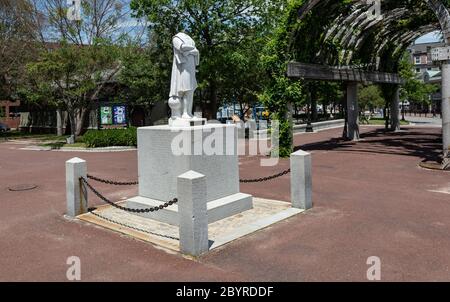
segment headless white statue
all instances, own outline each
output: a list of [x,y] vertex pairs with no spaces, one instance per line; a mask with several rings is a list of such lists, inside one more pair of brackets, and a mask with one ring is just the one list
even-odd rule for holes
[[172,112],[170,124],[173,125],[178,123],[176,122],[188,122],[195,119],[192,114],[194,93],[197,87],[196,74],[196,68],[199,64],[199,53],[192,38],[183,33],[179,33],[173,37],[173,45],[174,55],[172,71],[169,105]]

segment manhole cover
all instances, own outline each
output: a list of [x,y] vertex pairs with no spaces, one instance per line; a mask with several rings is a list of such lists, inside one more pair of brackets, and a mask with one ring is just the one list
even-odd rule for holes
[[32,184],[19,184],[21,185],[12,186],[8,188],[10,192],[11,191],[15,192],[20,191],[27,191],[32,190],[37,188],[39,186]]

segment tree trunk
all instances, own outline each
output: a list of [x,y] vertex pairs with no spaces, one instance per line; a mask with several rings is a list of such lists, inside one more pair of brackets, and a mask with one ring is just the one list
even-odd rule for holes
[[89,109],[83,108],[78,110],[77,109],[77,113],[75,116],[76,133],[76,137],[80,136],[82,133],[84,129],[84,124],[86,119],[86,115],[89,111]]
[[217,85],[215,81],[211,79],[209,87],[210,91],[210,103],[207,110],[207,119],[210,120],[214,120],[218,117],[216,117],[217,111]]
[[64,134],[63,131],[63,114],[62,110],[58,108],[56,112],[57,116],[57,136],[62,136]]
[[67,109],[70,126],[71,134],[72,137],[73,135],[75,141],[76,137],[76,124],[75,113],[73,109],[69,108]]

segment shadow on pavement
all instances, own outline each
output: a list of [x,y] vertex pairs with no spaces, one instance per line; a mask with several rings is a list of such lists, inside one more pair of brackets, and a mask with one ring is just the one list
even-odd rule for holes
[[297,146],[296,145],[295,150],[301,149],[305,151],[341,151],[384,154],[395,155],[412,156],[417,157],[425,161],[440,161],[442,149],[441,134],[424,129],[416,130],[418,129],[404,128],[402,132],[390,132],[383,129],[378,129],[367,132],[361,134],[361,141],[357,142],[346,141],[341,138],[334,138],[329,140]]

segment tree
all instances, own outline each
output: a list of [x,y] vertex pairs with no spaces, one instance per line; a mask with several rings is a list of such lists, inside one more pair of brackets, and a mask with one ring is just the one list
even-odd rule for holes
[[16,90],[22,79],[25,63],[36,55],[36,28],[33,24],[33,11],[31,3],[26,0],[2,0],[0,3],[0,99],[12,99],[16,97]]
[[279,121],[280,126],[279,133],[279,147],[278,154],[282,157],[289,157],[293,150],[293,140],[292,123],[289,117],[289,104],[301,104],[306,100],[305,96],[309,90],[305,88],[305,81],[299,81],[290,79],[286,77],[287,63],[293,59],[290,49],[292,36],[291,38],[292,23],[296,24],[298,17],[298,9],[303,2],[299,1],[289,1],[288,5],[280,19],[280,23],[273,36],[266,44],[260,57],[261,63],[269,78],[268,84],[260,95],[260,99],[272,114],[271,118]]
[[[280,5],[264,0],[234,0],[228,1],[206,0],[182,0],[178,1],[162,0],[132,0],[131,7],[137,16],[141,17],[146,16],[151,24],[151,31],[159,34],[159,45],[160,49],[170,48],[172,36],[180,31],[184,31],[193,37],[201,54],[201,61],[198,78],[200,80],[198,96],[205,105],[205,114],[210,118],[215,118],[219,102],[219,95],[230,96],[230,90],[224,92],[224,87],[227,80],[224,75],[230,67],[239,67],[238,63],[229,66],[230,60],[233,56],[232,52],[236,52],[244,44],[246,39],[258,38],[257,34],[270,31],[272,25],[277,18],[273,15],[274,10],[278,9]],[[250,82],[241,82],[238,86],[245,86]],[[239,70],[233,74],[238,75]],[[254,52],[253,57],[258,55]]]
[[377,85],[372,85],[364,86],[360,85],[359,93],[358,98],[359,96],[359,100],[360,110],[363,111],[369,110],[369,111],[373,112],[374,109],[383,107],[384,105],[384,100],[379,86]]
[[96,41],[93,45],[82,47],[64,42],[62,42],[60,47],[51,52],[42,52],[40,59],[27,65],[27,69],[30,85],[23,89],[23,93],[29,101],[42,102],[47,98],[51,98],[58,106],[67,110],[71,129],[71,133],[74,137],[79,136],[82,132],[84,123],[91,104],[97,97],[104,87],[107,82],[114,78],[120,69],[120,65],[117,60],[119,53],[118,48],[104,41]]
[[[69,6],[66,0],[28,0],[33,2],[33,22],[36,26],[41,44],[41,52],[39,57],[26,66],[28,79],[20,90],[25,99],[37,104],[55,104],[60,117],[62,110],[67,110],[71,129],[73,135],[80,135],[86,118],[92,103],[101,92],[107,81],[113,79],[119,71],[119,52],[112,44],[121,41],[123,33],[120,26],[128,12],[125,5],[126,0],[81,0],[80,15],[80,20],[74,19],[68,13]],[[59,124],[57,128],[60,135],[63,126]],[[49,47],[49,42],[54,42],[53,47]]]
[[438,90],[437,86],[433,84],[424,83],[422,80],[418,79],[414,71],[414,67],[410,60],[408,53],[405,53],[400,63],[400,68],[399,72],[402,78],[405,79],[405,83],[402,87],[400,91],[400,97],[402,101],[407,100],[411,103],[416,104],[429,104],[430,100],[429,96]]
[[222,73],[223,78],[222,93],[223,99],[233,101],[239,104],[241,114],[240,118],[244,121],[245,117],[249,110],[259,102],[258,96],[267,82],[267,77],[259,61],[258,51],[265,45],[265,39],[251,36],[243,39],[239,47],[231,50],[225,54],[225,60],[228,62]]
[[46,26],[41,34],[42,38],[47,42],[52,40],[55,41],[66,41],[71,44],[81,46],[94,44],[99,39],[108,39],[115,42],[121,39],[122,30],[121,23],[127,21],[126,18],[129,12],[126,3],[129,1],[123,0],[82,0],[79,14],[81,20],[72,19],[73,17],[68,14],[69,6],[67,0],[33,0],[37,13],[43,16],[46,21]]
[[156,46],[157,44],[151,39],[149,43],[143,47],[133,41],[129,42],[127,46],[123,48],[121,57],[122,67],[118,77],[119,82],[126,88],[122,92],[122,96],[127,99],[129,105],[142,106],[145,110],[147,116],[150,116],[155,103],[166,99],[169,93],[171,68],[168,58],[170,57],[170,49],[166,49],[166,52],[161,52]]

